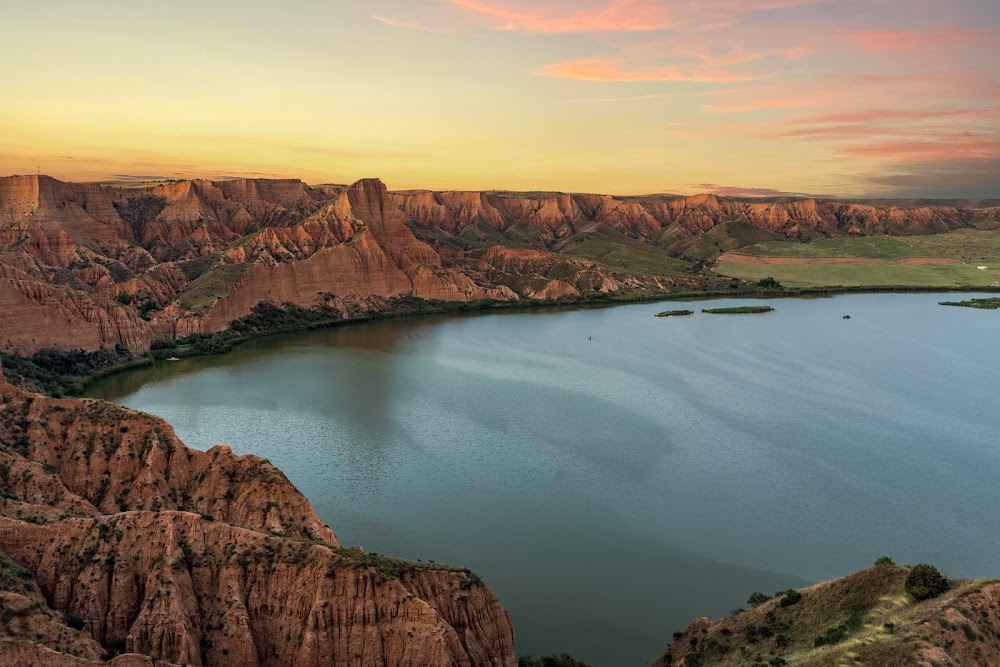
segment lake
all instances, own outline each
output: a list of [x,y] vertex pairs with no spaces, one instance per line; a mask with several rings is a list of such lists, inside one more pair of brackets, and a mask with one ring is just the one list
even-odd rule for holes
[[[699,616],[724,616],[757,589],[767,593],[847,574],[888,555],[901,563],[930,562],[952,577],[1000,576],[1000,312],[937,306],[958,295],[870,294],[813,299],[725,300],[386,321],[259,340],[222,357],[191,359],[118,375],[94,386],[89,394],[162,416],[187,445],[202,450],[220,442],[268,458],[296,484],[345,544],[403,557],[466,565],[481,575],[514,618],[519,653],[570,652],[598,667],[646,665],[665,649],[674,633]],[[777,310],[765,315],[708,315],[700,308],[768,304]],[[654,318],[654,313],[678,307],[699,311],[690,317]]]

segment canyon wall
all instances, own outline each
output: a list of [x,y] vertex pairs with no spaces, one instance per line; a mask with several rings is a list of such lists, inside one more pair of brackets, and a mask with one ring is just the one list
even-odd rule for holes
[[[0,351],[25,355],[49,346],[92,350],[102,347],[144,352],[155,339],[222,330],[262,301],[311,307],[322,305],[347,314],[382,308],[388,299],[405,296],[447,301],[554,299],[640,288],[690,290],[710,284],[712,279],[679,257],[702,235],[722,225],[739,223],[791,238],[854,233],[924,233],[966,226],[1000,224],[998,209],[959,203],[874,204],[815,200],[750,201],[705,195],[690,197],[655,196],[618,198],[604,195],[473,192],[389,192],[379,180],[366,179],[347,187],[313,188],[298,180],[247,179],[159,183],[138,188],[60,182],[47,176],[0,177]],[[619,261],[632,253],[656,258],[654,265]],[[589,242],[593,257],[579,254]]]

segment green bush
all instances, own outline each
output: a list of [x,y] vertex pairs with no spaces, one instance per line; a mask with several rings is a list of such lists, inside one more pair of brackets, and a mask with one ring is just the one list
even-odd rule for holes
[[948,579],[933,566],[926,564],[918,564],[912,568],[905,581],[905,591],[916,601],[923,601],[937,596],[947,591],[949,586]]
[[752,608],[755,608],[763,604],[771,599],[771,597],[761,592],[753,592],[747,600],[747,604]]
[[880,556],[875,562],[876,566],[894,566],[896,565],[892,559],[888,556]]
[[796,604],[804,597],[797,591],[791,589],[784,592],[782,597],[779,603],[781,607],[787,607]]

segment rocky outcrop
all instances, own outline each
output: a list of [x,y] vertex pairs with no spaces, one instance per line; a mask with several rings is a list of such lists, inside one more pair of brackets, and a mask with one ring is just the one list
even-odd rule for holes
[[[512,667],[516,662],[510,618],[487,588],[469,571],[410,563],[341,548],[335,536],[284,476],[266,461],[252,456],[237,457],[223,445],[202,453],[186,448],[163,421],[97,401],[50,399],[0,385],[0,553],[0,601],[15,610],[0,629],[0,663],[86,665],[117,649],[177,664],[276,666],[349,664]],[[114,665],[150,664],[137,655],[120,657]]]
[[26,176],[0,179],[0,329],[0,349],[25,355],[50,345],[90,349],[122,345],[134,352],[145,351],[156,337],[222,329],[262,301],[312,306],[337,303],[336,299],[374,302],[407,294],[427,299],[467,301],[505,294],[494,285],[478,285],[462,272],[442,267],[440,255],[412,235],[381,182],[370,178],[345,189],[314,189],[293,180],[192,181],[129,189],[63,183],[47,177]]

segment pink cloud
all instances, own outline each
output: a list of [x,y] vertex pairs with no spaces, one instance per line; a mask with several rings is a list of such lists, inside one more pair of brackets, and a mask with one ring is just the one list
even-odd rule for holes
[[849,156],[889,159],[899,162],[963,160],[988,160],[1000,157],[1000,138],[988,135],[967,134],[958,136],[941,136],[928,139],[892,140],[878,141],[845,147],[841,152]]
[[453,5],[494,20],[494,29],[538,33],[619,32],[630,32],[658,30],[683,26],[696,26],[700,29],[712,29],[730,25],[732,17],[763,11],[769,11],[816,3],[825,0],[672,0],[613,0],[597,8],[578,8],[573,1],[564,5],[554,2],[484,2],[480,0],[450,0]]
[[545,65],[536,73],[541,76],[564,79],[604,82],[644,82],[657,81],[714,83],[748,81],[761,77],[748,74],[735,72],[716,67],[670,65],[660,66],[639,66],[629,65],[621,60],[594,58],[569,61]]
[[600,8],[568,10],[557,7],[533,5],[531,10],[482,2],[478,0],[451,0],[454,5],[500,21],[497,26],[498,30],[543,33],[604,32],[628,32],[654,30],[665,28],[670,24],[667,14],[659,3],[652,0],[614,0],[608,5]]
[[945,47],[968,45],[980,46],[984,45],[996,47],[1000,38],[1000,31],[993,29],[982,29],[966,27],[926,31],[872,30],[851,33],[846,36],[863,51],[869,53],[901,55],[907,57],[926,56],[929,51]]
[[788,123],[800,124],[872,123],[892,121],[917,121],[951,119],[956,120],[1000,120],[1000,109],[996,108],[975,109],[936,110],[874,109],[850,111],[793,119]]
[[710,183],[700,183],[695,186],[699,191],[726,197],[764,198],[798,196],[809,196],[802,193],[796,193],[767,188],[719,185]]

